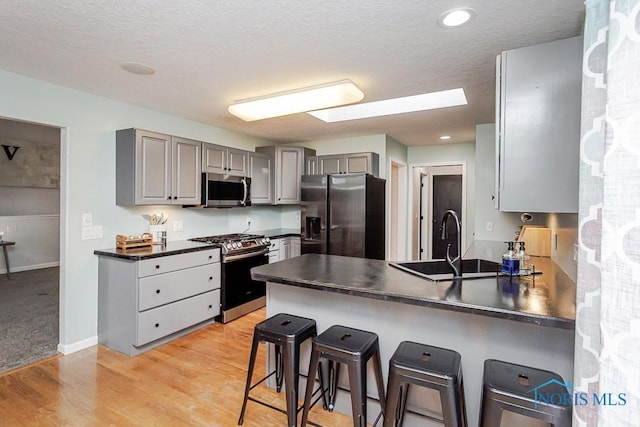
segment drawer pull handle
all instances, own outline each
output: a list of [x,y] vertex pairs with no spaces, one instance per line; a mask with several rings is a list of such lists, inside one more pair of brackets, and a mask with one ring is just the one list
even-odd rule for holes
[[208,259],[212,259],[212,255],[210,255],[209,254]]
[[208,308],[211,309],[212,307],[212,305],[209,305]]
[[159,323],[156,323],[155,326],[157,329],[159,327]]
[[160,268],[160,265],[156,265],[155,268],[158,269]]
[[210,282],[213,278],[211,275],[209,278]]
[[156,294],[160,294],[160,289],[157,289],[156,292]]

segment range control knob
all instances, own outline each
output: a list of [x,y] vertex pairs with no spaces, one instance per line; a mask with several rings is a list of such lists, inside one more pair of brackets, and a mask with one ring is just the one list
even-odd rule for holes
[[265,241],[265,243],[269,244],[270,243],[270,239],[268,237],[264,239]]

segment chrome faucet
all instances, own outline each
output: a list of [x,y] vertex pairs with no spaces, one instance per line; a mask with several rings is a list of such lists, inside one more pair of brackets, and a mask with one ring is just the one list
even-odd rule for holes
[[443,217],[441,225],[441,239],[444,240],[447,236],[447,221],[450,216],[454,218],[456,224],[457,238],[457,256],[453,259],[450,254],[451,243],[447,243],[446,260],[453,270],[455,278],[462,277],[461,240],[461,225],[460,220],[457,214],[454,210],[447,210]]

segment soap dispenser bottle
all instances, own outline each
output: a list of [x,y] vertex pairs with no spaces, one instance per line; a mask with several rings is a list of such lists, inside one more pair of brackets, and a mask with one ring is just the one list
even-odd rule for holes
[[506,275],[519,275],[519,257],[515,253],[514,247],[516,242],[511,241],[509,242],[504,242],[508,244],[508,248],[507,253],[504,254],[502,258],[502,273]]
[[522,241],[517,243],[519,243],[519,251],[518,255],[519,259],[519,264],[520,274],[528,274],[529,270],[529,257],[525,252],[525,243],[526,242]]

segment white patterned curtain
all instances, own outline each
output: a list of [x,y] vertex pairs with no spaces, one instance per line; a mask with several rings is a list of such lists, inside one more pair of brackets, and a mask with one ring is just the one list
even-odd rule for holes
[[[574,391],[600,394],[611,393],[612,401],[618,405],[574,405],[573,426],[640,426],[640,0],[587,0],[584,39],[580,186],[578,282],[576,324]],[[626,404],[617,398],[619,393],[624,393]]]

